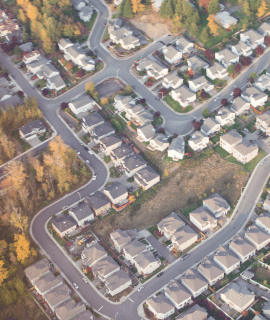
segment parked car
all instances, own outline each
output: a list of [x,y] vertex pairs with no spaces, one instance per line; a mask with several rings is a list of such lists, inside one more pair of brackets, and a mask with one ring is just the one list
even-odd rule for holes
[[85,160],[85,162],[89,164],[90,163],[89,160]]
[[184,254],[181,259],[182,260],[186,260],[184,259],[188,258],[189,254]]
[[88,153],[92,155],[93,155],[93,151],[91,150],[89,150]]
[[31,80],[36,80],[37,78],[36,74],[35,76],[32,77]]
[[89,148],[85,146],[84,145],[84,149],[87,151],[89,151]]
[[80,153],[81,152],[77,151],[77,154],[80,155]]
[[75,283],[73,283],[74,288],[77,290],[79,289],[78,285]]
[[165,272],[160,272],[157,276],[157,277],[161,277],[164,273]]
[[93,176],[93,180],[96,180],[97,176],[95,173]]
[[82,279],[86,284],[88,282],[86,278],[83,277]]
[[138,288],[138,292],[139,292],[144,289],[144,286],[140,286],[142,287]]

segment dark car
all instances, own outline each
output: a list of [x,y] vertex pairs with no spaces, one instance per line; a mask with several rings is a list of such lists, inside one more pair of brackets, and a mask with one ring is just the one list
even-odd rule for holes
[[185,260],[189,255],[190,254],[184,254],[181,259],[181,260]]
[[165,272],[160,272],[157,276],[157,277],[161,277],[164,273]]
[[84,145],[84,149],[88,151],[89,151],[89,148],[85,146]]

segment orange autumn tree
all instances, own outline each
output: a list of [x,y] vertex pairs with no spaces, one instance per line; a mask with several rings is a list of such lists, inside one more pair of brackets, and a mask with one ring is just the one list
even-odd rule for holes
[[21,234],[16,234],[14,238],[15,238],[15,240],[14,244],[17,257],[17,260],[22,263],[24,263],[26,259],[30,256],[31,251],[30,250],[30,242],[25,235]]
[[210,16],[206,19],[210,22],[208,22],[208,26],[210,30],[211,33],[215,35],[217,32],[219,28],[218,24],[215,21],[215,16],[213,13],[212,15],[208,15]]
[[199,0],[199,6],[207,10],[210,2],[212,0]]

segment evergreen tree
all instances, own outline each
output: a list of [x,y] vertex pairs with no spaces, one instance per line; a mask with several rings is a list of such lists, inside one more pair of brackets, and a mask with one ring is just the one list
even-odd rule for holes
[[168,0],[165,11],[166,12],[166,16],[169,18],[171,18],[173,16],[174,12],[172,2],[172,0]]
[[178,0],[175,7],[175,13],[179,16],[181,16],[183,13],[183,4],[182,0]]
[[205,43],[209,41],[210,37],[209,39],[209,35],[208,28],[206,27],[202,30],[201,34],[200,39],[201,37],[201,41]]
[[193,22],[191,26],[190,33],[193,37],[197,38],[198,36],[198,29],[197,25]]
[[166,12],[166,8],[168,1],[169,0],[164,0],[161,5],[159,12],[160,17],[165,18],[167,17]]
[[124,12],[124,7],[127,0],[123,0],[121,3],[120,8],[120,13],[123,14]]
[[220,11],[219,2],[218,0],[211,0],[208,7],[208,11],[209,15],[218,13]]
[[248,0],[245,0],[243,8],[244,13],[248,16],[251,16],[252,14],[249,2]]
[[124,9],[123,13],[124,17],[128,18],[132,19],[130,18],[133,18],[134,15],[133,14],[132,5],[130,0],[126,0],[124,7]]
[[192,23],[193,21],[193,16],[194,12],[193,8],[189,2],[188,1],[184,1],[183,7],[186,19],[186,25],[188,25]]
[[198,25],[199,25],[200,21],[200,17],[198,13],[198,12],[197,10],[194,14],[192,19],[195,24]]

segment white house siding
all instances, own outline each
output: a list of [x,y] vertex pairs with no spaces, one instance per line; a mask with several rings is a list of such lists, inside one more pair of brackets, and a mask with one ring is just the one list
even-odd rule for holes
[[[256,218],[255,223],[256,225],[262,229],[268,234],[270,235],[270,229],[269,229],[257,219]],[[265,209],[265,206],[264,207]],[[269,208],[270,210],[270,207]]]
[[222,269],[223,271],[224,269],[225,274],[229,274],[230,273],[238,267],[240,266],[240,261],[235,264],[229,268],[225,268],[227,267],[225,266],[217,259],[216,258],[215,256],[213,259]]
[[178,310],[191,303],[192,303],[192,299],[191,297],[185,300],[178,304],[176,304],[176,303],[166,291],[165,292],[165,297],[172,302],[176,309],[178,309]]
[[123,291],[129,287],[132,283],[132,282],[131,278],[130,281],[124,284],[113,290],[110,290],[107,286],[107,289],[108,293],[112,295],[113,296],[114,296],[119,293]]
[[229,245],[229,249],[237,255],[237,257],[241,260],[241,264],[242,263],[246,261],[251,257],[255,255],[256,250],[254,247],[254,251],[250,253],[245,256],[243,256],[234,248],[230,246]]

